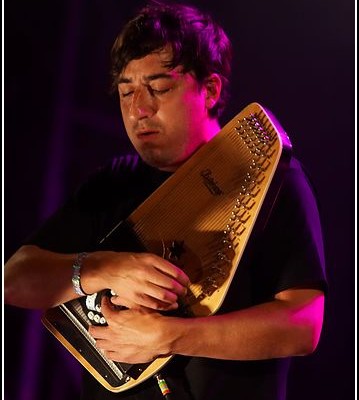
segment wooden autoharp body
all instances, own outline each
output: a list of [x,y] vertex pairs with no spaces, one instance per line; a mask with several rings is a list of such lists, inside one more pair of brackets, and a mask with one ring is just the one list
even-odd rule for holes
[[[252,103],[237,115],[209,142],[203,146],[130,215],[126,220],[113,229],[105,241],[124,228],[145,250],[162,256],[183,269],[190,277],[191,285],[179,312],[186,316],[208,316],[217,312],[224,300],[247,244],[255,228],[266,219],[279,189],[282,177],[291,155],[291,145],[287,135],[271,113],[256,103]],[[86,304],[93,301],[94,294],[90,300],[82,297],[46,311],[42,320],[45,325],[100,383],[113,392],[119,392],[132,388],[157,373],[172,357],[159,358],[149,364],[133,365],[110,361],[96,348],[94,340],[87,332],[88,325],[95,323],[86,310]]]

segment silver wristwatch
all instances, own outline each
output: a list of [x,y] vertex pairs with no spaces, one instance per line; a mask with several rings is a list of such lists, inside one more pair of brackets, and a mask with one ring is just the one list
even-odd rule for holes
[[75,293],[81,296],[86,296],[87,294],[82,290],[80,276],[80,272],[82,265],[83,260],[88,256],[88,253],[84,252],[82,252],[78,254],[76,259],[73,265],[73,269],[72,282]]

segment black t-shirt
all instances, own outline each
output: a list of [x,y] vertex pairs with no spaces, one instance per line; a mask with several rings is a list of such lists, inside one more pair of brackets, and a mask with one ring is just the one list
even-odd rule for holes
[[[246,250],[237,269],[236,274],[219,313],[241,309],[272,300],[275,294],[283,290],[296,287],[318,288],[326,291],[323,248],[319,215],[315,198],[310,184],[298,161],[292,158],[277,199],[265,227]],[[25,242],[53,251],[67,253],[97,250],[99,242],[117,223],[124,219],[170,175],[150,167],[134,156],[125,156],[114,160],[95,174],[74,194],[70,200]],[[229,398],[259,400],[285,400],[286,382],[290,358],[259,361],[232,361],[193,357],[175,356],[161,371],[172,391],[172,400],[214,400]],[[151,378],[132,389],[116,394],[105,389],[85,370],[82,400],[110,400],[121,399],[136,400],[163,399],[155,380]]]

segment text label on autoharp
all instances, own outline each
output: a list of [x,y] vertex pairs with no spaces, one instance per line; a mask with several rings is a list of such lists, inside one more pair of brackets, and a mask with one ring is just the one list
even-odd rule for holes
[[207,187],[211,194],[218,196],[223,194],[223,192],[215,180],[212,175],[212,171],[210,169],[206,169],[201,171],[201,175],[204,185]]

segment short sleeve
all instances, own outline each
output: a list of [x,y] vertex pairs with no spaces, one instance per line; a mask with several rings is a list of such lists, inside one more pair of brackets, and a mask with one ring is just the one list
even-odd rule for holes
[[274,206],[267,225],[262,235],[255,257],[253,274],[254,290],[258,297],[264,296],[268,299],[278,292],[296,287],[316,288],[327,292],[327,284],[325,270],[325,262],[323,240],[319,210],[314,190],[310,181],[298,160],[293,158],[286,173],[276,202]]

